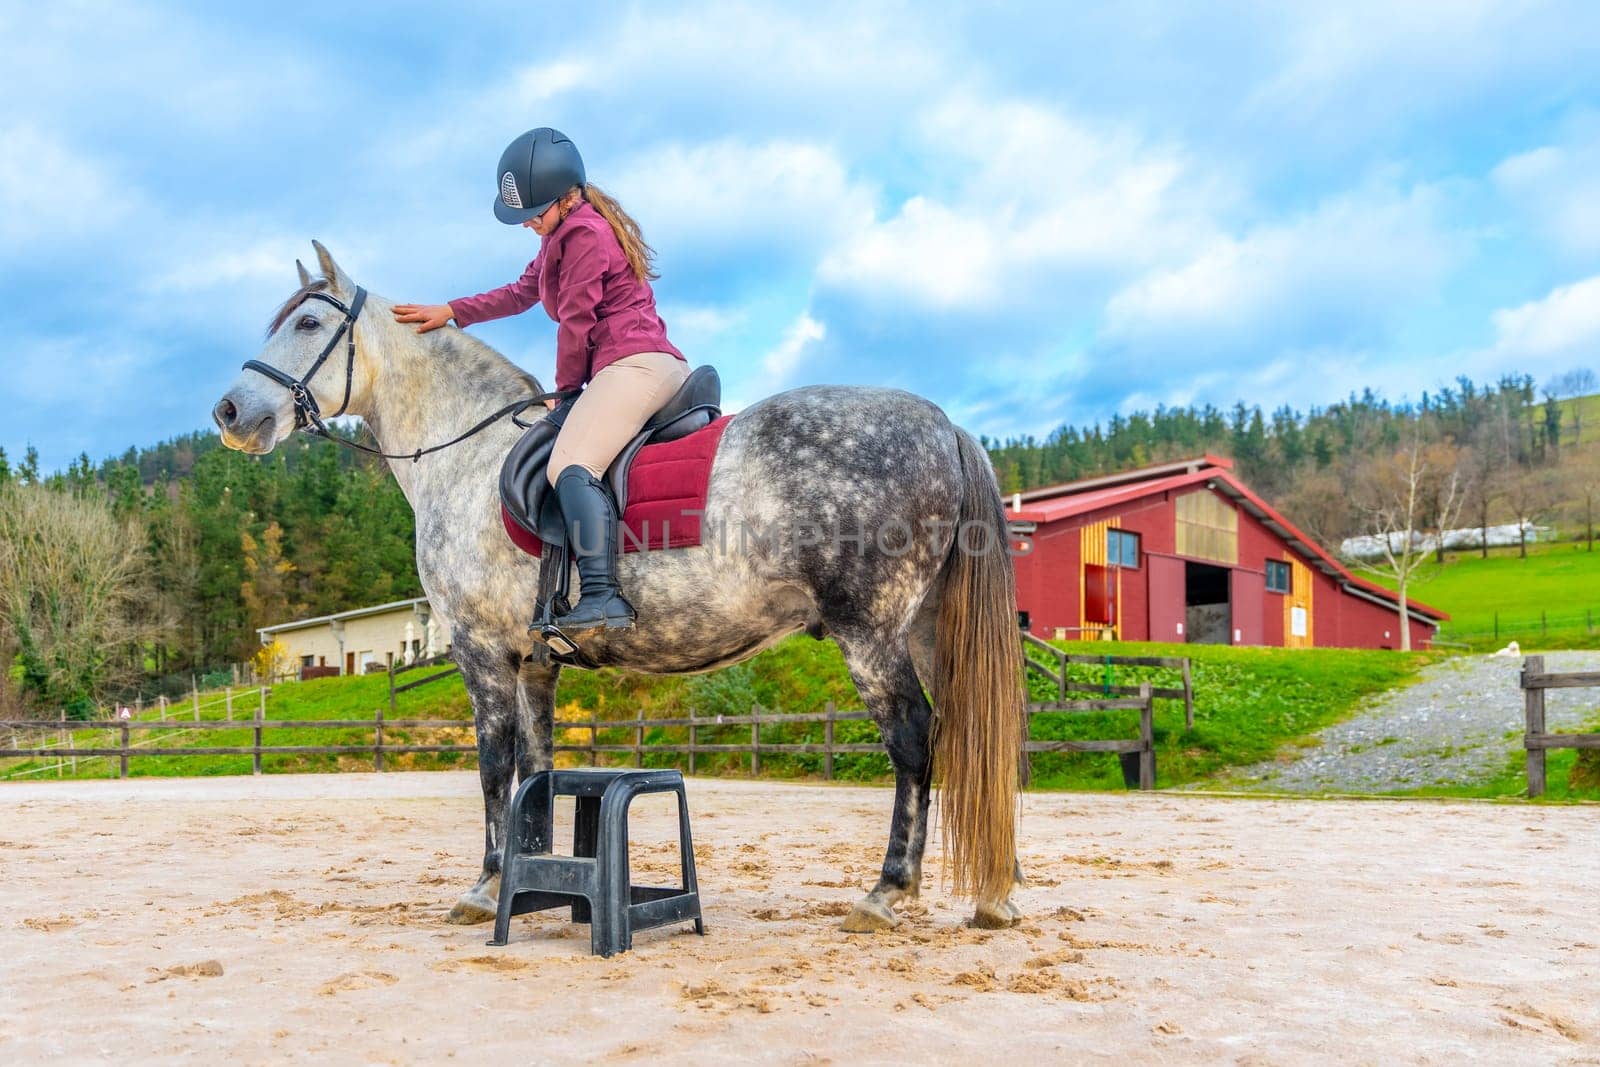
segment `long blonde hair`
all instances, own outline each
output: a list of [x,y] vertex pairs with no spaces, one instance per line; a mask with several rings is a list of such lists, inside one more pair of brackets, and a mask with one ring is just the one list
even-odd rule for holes
[[634,274],[641,280],[653,280],[660,277],[653,267],[655,252],[644,240],[639,226],[614,198],[592,183],[581,186],[581,194],[606,220],[615,234]]

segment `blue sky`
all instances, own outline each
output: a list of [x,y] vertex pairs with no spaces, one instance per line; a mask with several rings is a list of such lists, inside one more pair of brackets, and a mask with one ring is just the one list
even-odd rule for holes
[[[674,342],[694,361],[718,365],[731,407],[808,382],[886,383],[928,395],[973,431],[1009,437],[1161,403],[1325,404],[1366,385],[1407,398],[1464,374],[1532,373],[1540,381],[1600,357],[1600,4],[1539,2],[990,4],[338,5],[0,3],[0,286],[7,314],[0,444],[14,457],[31,441],[49,469],[209,425],[208,409],[259,343],[267,315],[294,286],[293,262],[320,238],[355,279],[391,299],[432,303],[512,280],[536,251],[536,238],[491,217],[498,152],[524,128],[553,124],[577,140],[593,178],[628,205],[659,252],[658,302]],[[539,310],[473,330],[548,382],[553,368],[553,324]]]

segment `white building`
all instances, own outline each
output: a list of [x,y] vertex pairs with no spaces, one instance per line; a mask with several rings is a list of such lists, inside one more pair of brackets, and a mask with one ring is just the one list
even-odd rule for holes
[[334,668],[342,675],[355,674],[386,666],[390,652],[399,665],[447,651],[449,644],[444,618],[433,613],[426,598],[418,598],[259,628],[257,632],[263,647],[279,641],[298,668]]

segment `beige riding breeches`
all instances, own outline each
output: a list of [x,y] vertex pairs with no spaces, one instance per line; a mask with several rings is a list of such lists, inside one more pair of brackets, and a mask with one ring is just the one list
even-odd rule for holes
[[552,486],[565,468],[575,464],[587,469],[595,478],[602,478],[608,466],[647,421],[669,401],[690,374],[687,362],[668,353],[648,352],[627,356],[599,369],[573,405],[552,447],[546,475]]

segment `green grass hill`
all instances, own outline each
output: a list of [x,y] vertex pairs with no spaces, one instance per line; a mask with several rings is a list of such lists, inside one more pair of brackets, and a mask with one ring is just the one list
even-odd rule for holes
[[[1303,650],[1062,642],[1073,651],[1127,655],[1188,655],[1192,660],[1197,712],[1194,730],[1185,730],[1181,702],[1157,701],[1158,782],[1163,786],[1194,782],[1264,758],[1352,712],[1365,696],[1407,682],[1429,655],[1360,650]],[[711,674],[685,677],[651,677],[612,670],[563,672],[558,697],[558,743],[586,745],[589,731],[559,725],[597,713],[600,719],[663,718],[744,714],[753,704],[783,712],[820,711],[830,699],[841,709],[861,706],[835,645],[797,635],[747,662]],[[267,720],[369,719],[388,702],[385,675],[282,684],[270,693]],[[386,740],[422,744],[471,742],[470,709],[459,677],[401,694],[395,716],[402,719],[449,719],[462,725],[442,730],[386,729]],[[1122,789],[1118,760],[1107,754],[1039,754],[1034,758],[1035,788],[1094,789]],[[1135,737],[1137,712],[1036,715],[1032,735],[1038,739]],[[132,757],[129,772],[135,776],[251,773],[251,758],[244,756]],[[370,753],[269,755],[262,760],[268,773],[372,769]],[[182,732],[181,717],[172,729],[133,736],[150,747],[249,745],[250,728]],[[287,729],[266,731],[266,745],[371,745],[372,729]],[[1073,668],[1074,679],[1092,684],[1175,684],[1177,673],[1097,665]],[[835,776],[848,780],[884,780],[890,772],[885,755],[838,755]],[[470,768],[477,764],[472,754],[388,755],[386,769]],[[763,755],[763,774],[788,777],[819,776],[822,755]],[[821,742],[823,726],[795,724],[762,729],[763,741]],[[2,761],[0,778],[55,778],[54,759],[42,761]],[[748,774],[747,755],[721,754],[699,758],[699,773]],[[748,742],[748,727],[699,727],[702,744]],[[876,741],[876,729],[863,721],[836,726],[837,741]],[[76,773],[87,778],[116,775],[115,759],[81,759]],[[79,748],[117,744],[108,731],[77,730],[73,741]],[[684,740],[686,728],[647,727],[646,740]],[[682,765],[682,757],[662,752],[646,757],[650,766]],[[629,742],[632,727],[599,735],[599,744]],[[204,719],[222,719],[223,705],[213,695],[201,710]],[[1033,699],[1054,699],[1049,685],[1032,675]],[[235,717],[248,718],[255,706],[239,699]]]
[[1452,617],[1439,634],[1441,639],[1465,643],[1477,650],[1499,648],[1514,638],[1524,650],[1600,647],[1600,550],[1588,552],[1583,544],[1555,543],[1530,547],[1528,559],[1520,558],[1516,549],[1492,549],[1486,559],[1475,553],[1451,554],[1443,566],[1428,562],[1408,589],[1408,596],[1448,612]]

